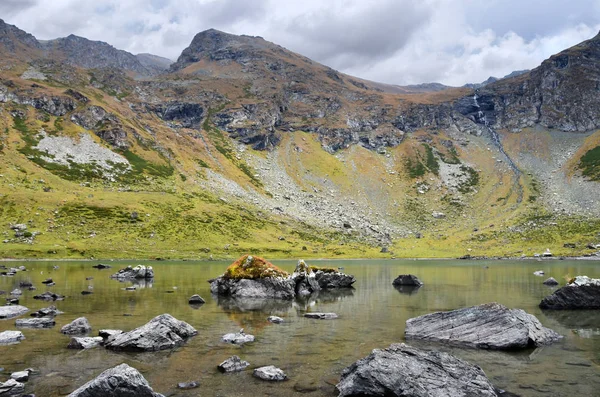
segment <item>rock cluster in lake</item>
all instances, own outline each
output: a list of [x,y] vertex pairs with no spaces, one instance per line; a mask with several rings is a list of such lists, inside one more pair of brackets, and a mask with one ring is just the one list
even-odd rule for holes
[[197,335],[197,330],[187,323],[179,320],[168,314],[163,314],[154,318],[144,325],[128,332],[118,333],[109,337],[105,343],[106,349],[121,351],[155,351],[174,348],[183,344],[191,337]]
[[306,296],[323,289],[338,288],[350,288],[355,281],[354,277],[339,272],[333,269],[309,267],[303,260],[299,261],[293,274],[291,275],[263,259],[255,256],[244,255],[227,268],[224,274],[210,281],[212,293],[221,296],[229,296],[239,298],[268,298],[290,300],[298,296]]
[[541,309],[600,309],[600,279],[593,279],[586,276],[578,276],[565,286],[557,290],[551,295],[544,298],[539,305]]
[[120,270],[116,273],[110,276],[111,278],[120,279],[150,279],[154,278],[154,272],[152,266],[138,265],[134,267],[130,266]]
[[140,372],[126,364],[122,364],[102,372],[99,376],[85,384],[67,396],[70,397],[95,397],[118,396],[145,397],[164,397],[163,395],[153,391],[146,379],[142,376]]
[[476,396],[481,397],[497,397],[496,391],[481,368],[446,353],[434,351],[425,351],[403,344],[394,344],[385,349],[376,349],[368,356],[359,360],[347,368],[343,370],[340,382],[336,386],[340,397],[351,396],[400,396],[423,397],[439,396],[466,397]]
[[546,345],[556,341],[562,337],[551,329],[542,326],[536,317],[520,309],[510,309],[497,303],[491,303],[447,312],[437,312],[410,319],[406,321],[405,335],[407,339],[416,339],[448,343],[454,345],[485,349],[508,350]]

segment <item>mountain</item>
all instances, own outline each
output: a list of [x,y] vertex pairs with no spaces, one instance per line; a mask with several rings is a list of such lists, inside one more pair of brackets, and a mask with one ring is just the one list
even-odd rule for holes
[[212,29],[197,34],[175,63],[149,54],[133,55],[104,43],[74,36],[42,42],[13,26],[2,23],[0,29],[0,230],[4,235],[3,251],[13,257],[229,257],[247,252],[279,257],[325,257],[510,255],[530,254],[549,248],[560,255],[589,252],[587,246],[600,243],[600,202],[596,199],[600,173],[600,134],[596,126],[598,37],[551,57],[536,69],[490,83],[478,89],[446,87],[435,83],[403,87],[373,82],[343,74],[259,37],[237,36]]
[[530,71],[528,70],[517,70],[519,71],[514,71],[507,75],[506,75],[500,79],[493,76],[490,76],[489,78],[484,81],[480,83],[468,83],[463,86],[467,88],[478,89],[488,85],[502,79],[506,79],[519,76],[528,72]]

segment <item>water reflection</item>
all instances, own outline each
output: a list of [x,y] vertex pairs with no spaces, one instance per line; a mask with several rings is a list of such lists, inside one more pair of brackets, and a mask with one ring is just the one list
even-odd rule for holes
[[408,295],[412,295],[417,293],[422,287],[423,286],[418,286],[398,285],[394,286],[394,287],[399,293]]
[[138,279],[132,278],[121,278],[117,279],[110,279],[117,281],[121,283],[129,284],[129,286],[134,287],[137,289],[152,288],[154,283],[154,279],[153,278],[147,279],[142,278]]

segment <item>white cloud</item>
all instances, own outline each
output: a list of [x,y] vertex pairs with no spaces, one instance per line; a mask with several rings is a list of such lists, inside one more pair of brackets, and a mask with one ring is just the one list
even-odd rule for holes
[[368,79],[398,84],[407,84],[436,81],[451,85],[482,81],[491,75],[500,77],[514,70],[534,67],[550,55],[595,35],[600,27],[600,0],[583,0],[576,2],[565,0],[532,0],[525,2],[518,0],[375,0],[367,2],[358,0],[250,0],[55,0],[51,2],[2,0],[0,6],[3,18],[42,39],[62,37],[72,33],[94,40],[101,40],[133,53],[147,52],[176,59],[196,33],[211,27],[237,34],[258,35],[344,72]]

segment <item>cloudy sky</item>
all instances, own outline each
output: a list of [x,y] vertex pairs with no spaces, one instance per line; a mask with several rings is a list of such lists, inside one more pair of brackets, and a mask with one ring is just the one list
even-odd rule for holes
[[515,70],[533,68],[550,55],[596,35],[600,29],[600,0],[281,0],[0,0],[0,18],[33,34],[39,39],[50,39],[73,34],[107,42],[118,48],[134,53],[147,52],[175,59],[197,33],[210,27],[236,34],[258,35],[345,73],[377,81],[398,84],[410,84],[434,81],[452,85],[483,81],[491,75],[501,77]]

